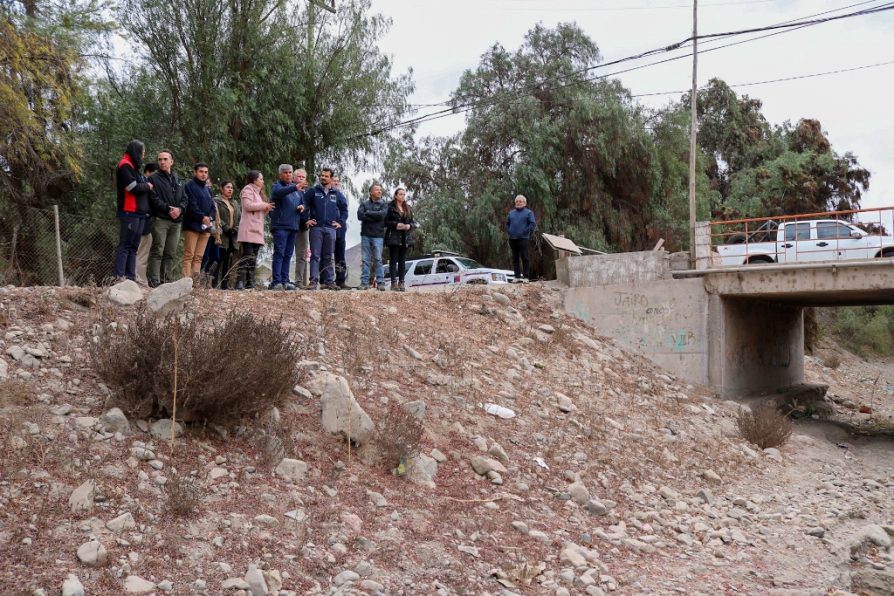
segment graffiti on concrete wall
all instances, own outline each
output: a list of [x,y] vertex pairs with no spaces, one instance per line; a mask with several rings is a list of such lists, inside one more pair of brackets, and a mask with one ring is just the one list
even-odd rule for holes
[[589,322],[602,332],[613,337],[625,346],[642,352],[684,354],[705,351],[700,344],[703,340],[699,327],[687,324],[689,312],[680,310],[675,298],[637,292],[615,291],[601,295],[602,300],[580,297],[570,303],[570,313]]

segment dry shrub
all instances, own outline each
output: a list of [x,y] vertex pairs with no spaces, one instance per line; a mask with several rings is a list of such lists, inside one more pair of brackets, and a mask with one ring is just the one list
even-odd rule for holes
[[0,380],[0,407],[15,406],[24,406],[32,404],[35,399],[35,392],[28,383],[16,379]]
[[773,402],[767,401],[759,404],[748,411],[741,412],[737,419],[738,430],[743,438],[762,449],[780,446],[787,441],[791,433],[792,427],[790,419],[781,412]]
[[823,364],[827,367],[831,369],[838,369],[841,364],[841,360],[839,355],[835,353],[831,353],[826,356],[823,360]]
[[172,468],[162,489],[166,499],[165,504],[167,510],[175,516],[186,516],[196,511],[205,494],[205,488],[200,479],[195,474],[182,474]]
[[422,421],[403,405],[392,402],[389,406],[385,416],[378,426],[376,434],[376,443],[388,469],[393,469],[397,467],[419,453],[424,429]]
[[178,417],[229,424],[240,418],[267,411],[303,380],[304,372],[295,365],[305,356],[306,346],[298,343],[279,321],[257,318],[248,312],[232,312],[220,323],[179,316],[158,317],[142,310],[129,325],[114,330],[106,326],[91,351],[93,365],[100,378],[116,393],[121,406],[133,416],[169,415],[173,413],[173,394],[176,381]]

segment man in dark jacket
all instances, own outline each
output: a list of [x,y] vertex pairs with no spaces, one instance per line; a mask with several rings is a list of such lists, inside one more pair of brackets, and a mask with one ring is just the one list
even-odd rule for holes
[[[340,221],[341,225],[336,231],[336,238],[334,250],[335,280],[336,285],[341,289],[348,289],[346,282],[348,271],[346,256],[346,235],[348,227],[347,216],[346,210],[344,219]],[[340,179],[334,175],[332,179],[334,188],[341,192]]]
[[182,224],[184,239],[182,277],[187,278],[201,271],[201,262],[213,229],[213,223],[216,219],[216,207],[210,187],[208,165],[203,162],[199,162],[194,165],[194,177],[184,186],[184,193],[187,199],[187,205]]
[[163,283],[174,281],[173,270],[181,232],[181,223],[187,203],[183,185],[172,169],[174,163],[171,151],[165,149],[159,152],[157,159],[159,170],[153,177],[154,190],[151,199],[151,209],[153,217],[152,230],[153,241],[149,259],[147,275],[151,288]]
[[270,228],[274,243],[274,252],[272,260],[272,280],[270,284],[270,289],[277,290],[295,290],[296,286],[289,280],[289,270],[295,247],[296,235],[300,226],[300,215],[305,210],[303,195],[292,181],[293,167],[289,164],[281,164],[278,169],[279,178],[273,185],[271,191],[271,198],[274,208],[270,213]]
[[337,230],[347,218],[347,201],[343,194],[332,186],[333,172],[331,168],[322,168],[320,175],[320,182],[304,194],[307,217],[307,225],[310,230],[311,254],[310,288],[315,289],[320,281],[328,289],[337,290],[332,263]]
[[515,281],[522,282],[529,279],[528,241],[531,233],[536,227],[536,221],[533,212],[526,207],[526,198],[522,195],[517,195],[514,201],[515,208],[510,211],[507,217],[506,225],[512,257]]
[[117,165],[116,174],[117,198],[117,216],[120,222],[119,244],[116,250],[114,266],[114,274],[116,278],[136,279],[136,256],[144,228],[149,217],[149,196],[153,187],[140,172],[144,155],[144,144],[138,140],[132,140],[127,146],[124,154]]
[[[361,290],[366,290],[372,285],[371,274],[374,274],[377,288],[381,291],[385,291],[382,259],[385,224],[385,220],[388,210],[388,206],[382,199],[383,189],[379,183],[374,183],[370,188],[370,199],[360,204],[357,215],[361,225],[361,251],[362,255]],[[375,269],[371,271],[371,261],[374,262]]]

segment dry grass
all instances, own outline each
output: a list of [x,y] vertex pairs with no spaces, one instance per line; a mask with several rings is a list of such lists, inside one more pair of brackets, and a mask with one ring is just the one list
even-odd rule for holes
[[302,381],[304,373],[295,366],[307,351],[307,344],[296,342],[280,321],[260,318],[244,312],[232,312],[217,325],[213,320],[172,316],[160,318],[143,311],[124,328],[111,331],[107,326],[91,352],[93,366],[102,380],[115,391],[122,408],[135,416],[172,415],[175,406],[173,396],[176,385],[176,409],[191,418],[231,424],[240,418],[258,414],[277,404],[294,386]]
[[424,429],[422,421],[401,404],[392,403],[377,428],[376,441],[380,453],[388,469],[393,469],[397,467],[419,453]]
[[23,381],[14,379],[0,381],[0,407],[19,406],[24,406],[32,404],[35,399],[35,395],[34,391],[29,384]]
[[841,360],[839,355],[835,353],[830,353],[823,358],[823,362],[824,366],[834,370],[839,368],[841,364]]
[[774,403],[768,401],[758,404],[749,411],[744,411],[737,417],[737,425],[740,433],[743,438],[762,449],[781,446],[788,440],[792,430],[791,421],[777,407]]
[[198,510],[206,491],[205,487],[200,479],[194,474],[181,473],[172,468],[167,477],[167,481],[162,488],[165,499],[165,506],[167,511],[176,516],[184,517]]

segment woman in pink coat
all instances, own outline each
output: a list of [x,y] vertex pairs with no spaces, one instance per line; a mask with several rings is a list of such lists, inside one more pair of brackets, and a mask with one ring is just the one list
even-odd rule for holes
[[264,244],[264,224],[267,214],[273,209],[273,205],[264,199],[264,182],[263,175],[258,170],[252,170],[247,173],[247,183],[240,192],[240,198],[242,205],[242,215],[237,240],[243,246],[243,255],[240,273],[240,281],[246,289],[254,289],[254,277],[258,252]]

